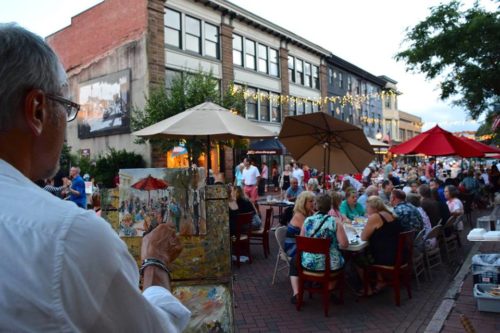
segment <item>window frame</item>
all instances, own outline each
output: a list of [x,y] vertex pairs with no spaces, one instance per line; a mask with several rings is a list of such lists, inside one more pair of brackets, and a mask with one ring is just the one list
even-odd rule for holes
[[[215,25],[205,21],[203,21],[203,26],[204,28],[202,32],[204,36],[204,45],[203,52],[205,56],[217,59],[220,59],[220,31],[219,27]],[[207,26],[209,26],[215,28],[216,35],[216,41],[210,40],[207,36]],[[215,56],[207,54],[207,43],[211,44],[215,44]]]
[[[268,67],[269,75],[276,77],[280,77],[279,58],[279,50],[270,47],[268,48],[269,56],[269,65]],[[275,62],[271,59],[273,59],[272,54],[274,51],[276,55],[275,59],[276,61]],[[276,74],[273,74],[271,69],[273,68],[274,66],[276,69]]]
[[[183,47],[183,27],[182,18],[183,16],[181,12],[168,8],[167,7],[165,13],[163,17],[164,23],[163,21],[164,31],[164,42],[165,44],[175,48],[182,49]],[[170,21],[165,18],[168,14],[168,12],[171,12],[179,15],[179,28],[166,24]],[[167,30],[176,31],[176,32],[178,36],[178,45],[171,44],[167,42],[167,36],[169,36],[169,34],[167,34]]]
[[[197,53],[195,54],[203,55],[202,42],[201,44],[202,36],[202,20],[196,18],[189,15],[185,15],[185,29],[184,33],[185,41],[185,45],[184,50],[190,52]],[[199,30],[199,34],[198,36],[192,33],[193,32],[188,32],[188,19],[190,20],[197,21]],[[188,37],[193,37],[191,38],[197,39],[198,51],[193,50],[188,48]]]
[[[233,58],[233,65],[244,67],[244,40],[243,36],[237,34],[233,34],[232,42]],[[238,45],[242,48],[240,50],[236,49],[235,48],[235,41],[238,37],[240,41],[240,45]],[[235,63],[235,59],[238,58],[239,58],[240,62],[240,64]],[[235,52],[238,53],[239,53],[239,57],[235,57]]]
[[[295,83],[296,83],[295,63],[295,57],[289,55],[288,58],[288,65],[289,81]],[[293,61],[290,61],[291,60]]]
[[[269,61],[268,46],[264,45],[265,44],[258,43],[257,46],[257,71],[261,73],[269,74]],[[265,63],[265,70],[261,69],[261,64],[264,65]]]
[[[257,42],[251,39],[245,38],[244,39],[244,56],[245,54],[244,61],[244,67],[247,69],[254,70],[252,71],[257,71]],[[248,57],[253,57],[253,67],[249,67],[249,64]],[[253,45],[253,54],[249,52],[248,44],[249,44],[252,43]]]

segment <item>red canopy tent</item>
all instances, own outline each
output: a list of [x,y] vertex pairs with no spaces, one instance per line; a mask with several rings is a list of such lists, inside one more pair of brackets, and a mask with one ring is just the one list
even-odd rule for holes
[[424,154],[430,156],[446,156],[457,155],[463,157],[483,157],[484,153],[469,143],[461,139],[436,125],[436,126],[420,134],[409,140],[391,148],[390,151],[395,154]]
[[475,147],[477,149],[486,154],[487,153],[496,154],[500,154],[500,149],[482,143],[472,139],[462,136],[458,137],[464,141]]

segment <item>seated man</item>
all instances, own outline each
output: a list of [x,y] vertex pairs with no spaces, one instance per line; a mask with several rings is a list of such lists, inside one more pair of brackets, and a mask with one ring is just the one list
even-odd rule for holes
[[393,183],[389,180],[384,180],[382,183],[382,189],[379,194],[379,195],[382,199],[384,203],[384,204],[388,205],[390,202],[390,197],[391,193],[394,188]]
[[296,202],[295,201],[298,196],[303,190],[303,188],[299,186],[298,178],[292,177],[290,181],[290,186],[287,190],[285,195],[285,199],[292,202]]
[[421,215],[416,207],[406,201],[406,194],[401,190],[396,190],[392,191],[390,198],[390,203],[394,208],[394,212],[397,216],[404,230],[407,231],[414,229],[418,233],[423,227],[423,220]]

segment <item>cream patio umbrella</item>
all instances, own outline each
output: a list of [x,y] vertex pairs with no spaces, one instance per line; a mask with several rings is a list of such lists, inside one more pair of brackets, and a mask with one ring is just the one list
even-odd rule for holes
[[151,138],[199,138],[206,139],[207,143],[207,181],[208,179],[208,172],[211,167],[210,152],[210,140],[224,140],[242,138],[264,138],[277,136],[276,134],[267,129],[228,110],[212,102],[205,102],[159,122],[150,126],[135,132],[133,134],[140,137]]
[[318,169],[324,168],[326,173],[349,173],[360,172],[374,159],[375,155],[368,141],[361,128],[335,118],[323,112],[319,112],[310,114],[286,117],[282,129],[278,138],[296,160]]

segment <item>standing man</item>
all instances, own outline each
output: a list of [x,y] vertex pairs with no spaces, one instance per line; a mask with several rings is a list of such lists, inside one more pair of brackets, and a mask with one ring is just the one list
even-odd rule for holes
[[293,165],[293,167],[292,176],[297,179],[298,183],[298,186],[304,188],[304,172],[300,166],[295,162]]
[[391,181],[389,180],[384,180],[382,183],[382,188],[379,194],[379,195],[387,206],[388,205],[390,204],[390,196],[394,188],[394,187]]
[[68,188],[70,196],[69,199],[73,202],[78,206],[86,210],[86,202],[85,183],[83,179],[80,175],[80,169],[77,165],[76,167],[71,167],[70,172],[71,186]]
[[32,181],[54,177],[59,167],[59,160],[65,137],[67,122],[75,119],[80,106],[68,99],[68,84],[64,70],[57,57],[43,39],[14,24],[0,24],[0,137],[0,251],[4,256],[0,263],[0,332],[182,332],[189,322],[190,312],[170,292],[169,267],[183,249],[172,228],[163,223],[142,239],[142,256],[143,294],[139,289],[139,271],[125,244],[107,222],[91,211],[83,210],[68,202],[59,199],[35,185]]
[[268,167],[266,162],[262,162],[261,173],[261,179],[260,181],[261,185],[259,189],[261,191],[260,195],[264,195],[265,192],[267,192],[268,180]]
[[435,166],[435,158],[430,158],[425,168],[425,177],[427,178],[427,182],[428,182],[432,179],[435,178],[436,173]]
[[258,197],[257,186],[260,178],[260,174],[258,170],[255,166],[251,164],[251,160],[249,158],[245,158],[243,164],[244,162],[244,168],[242,174],[242,182],[244,186],[244,190],[245,194],[249,197],[252,202],[255,203]]
[[389,175],[392,174],[393,170],[394,170],[392,162],[392,159],[388,159],[384,168],[384,180],[388,180],[389,179]]

